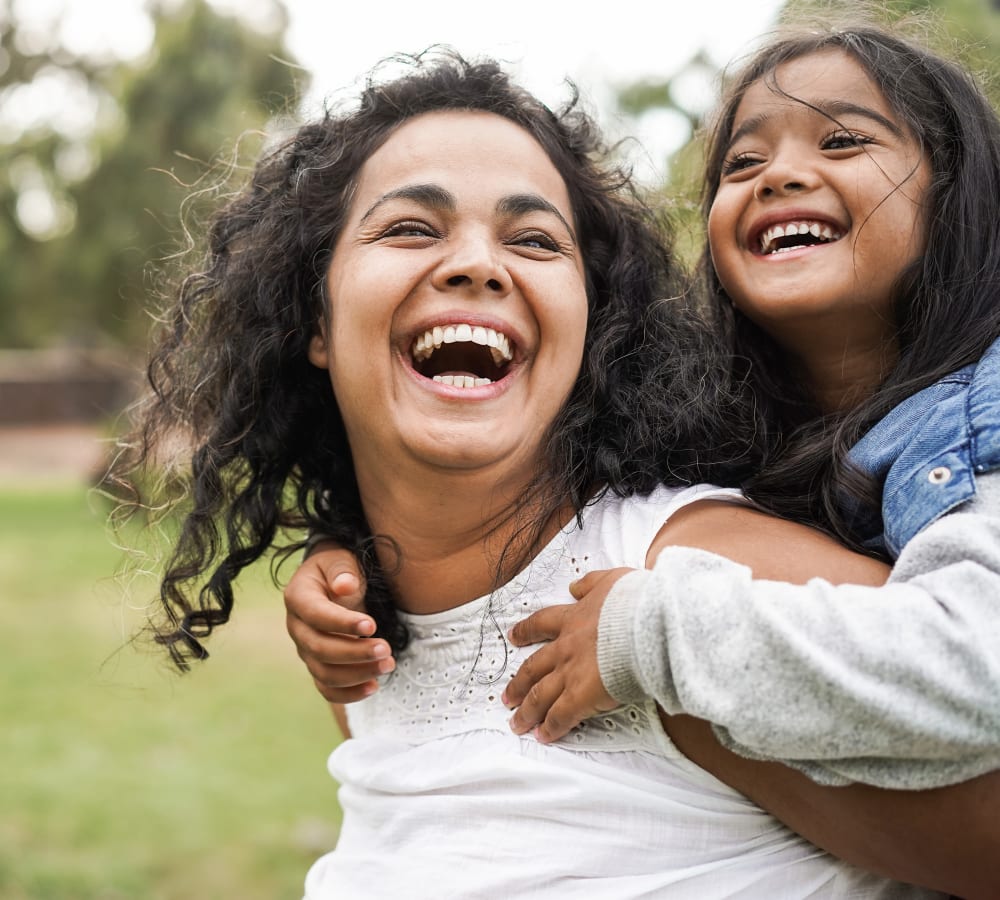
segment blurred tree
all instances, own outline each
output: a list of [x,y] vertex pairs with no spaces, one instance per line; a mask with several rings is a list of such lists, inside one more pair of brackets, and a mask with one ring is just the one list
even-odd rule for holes
[[281,6],[273,29],[262,32],[215,10],[206,0],[187,0],[182,5],[168,4],[151,9],[155,33],[152,51],[138,62],[96,62],[75,57],[58,47],[32,53],[18,51],[18,23],[7,13],[1,46],[11,63],[0,77],[0,99],[57,71],[67,84],[74,80],[93,108],[95,124],[86,135],[67,135],[56,120],[14,135],[0,135],[0,197],[0,248],[7,262],[0,277],[0,346],[30,346],[57,340],[88,344],[111,338],[133,346],[141,344],[149,329],[149,268],[180,249],[183,241],[179,212],[184,203],[186,220],[197,221],[199,197],[218,191],[232,169],[246,164],[260,150],[261,130],[273,116],[295,110],[307,77],[290,62],[282,41],[287,19]]
[[[995,108],[1000,109],[1000,9],[994,0],[885,0],[881,3],[862,6],[874,20],[890,24],[899,23],[927,45],[948,57],[961,62],[979,77]],[[787,0],[780,18],[794,20],[803,15],[841,14],[844,9],[850,10],[853,4],[844,0]]]

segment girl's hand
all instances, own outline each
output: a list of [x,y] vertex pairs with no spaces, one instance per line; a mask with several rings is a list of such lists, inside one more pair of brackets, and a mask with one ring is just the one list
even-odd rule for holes
[[287,630],[322,696],[332,703],[349,703],[365,698],[377,689],[376,677],[396,667],[389,646],[384,640],[372,638],[376,628],[374,620],[364,612],[364,588],[354,555],[332,542],[319,544],[294,573],[284,591]]
[[538,741],[548,743],[561,738],[584,719],[615,708],[619,705],[605,689],[600,677],[597,658],[597,636],[600,613],[609,590],[618,579],[631,570],[626,568],[590,572],[571,586],[570,591],[579,602],[546,608],[533,614],[512,628],[508,638],[518,647],[543,641],[550,642],[528,658],[508,685],[502,699],[509,709],[517,708],[509,724],[515,733],[522,734],[534,728]]

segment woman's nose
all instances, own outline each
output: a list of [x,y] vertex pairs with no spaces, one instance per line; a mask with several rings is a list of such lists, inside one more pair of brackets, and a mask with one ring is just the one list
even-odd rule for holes
[[467,287],[474,291],[484,289],[492,294],[502,295],[511,289],[511,278],[492,241],[487,236],[473,235],[456,241],[435,272],[436,285],[442,289]]

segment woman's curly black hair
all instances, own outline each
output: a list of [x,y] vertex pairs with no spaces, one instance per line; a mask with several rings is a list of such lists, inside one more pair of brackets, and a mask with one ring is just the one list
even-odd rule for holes
[[779,515],[820,525],[857,550],[862,548],[854,531],[856,510],[880,521],[881,483],[850,465],[849,451],[862,436],[901,401],[953,371],[979,359],[1000,333],[1000,119],[974,77],[960,66],[912,41],[876,25],[798,23],[779,33],[730,78],[708,141],[703,207],[706,218],[719,185],[737,109],[749,86],[762,81],[781,93],[773,74],[783,63],[817,52],[841,50],[861,65],[917,141],[930,162],[931,180],[925,198],[927,230],[926,249],[897,280],[893,307],[899,347],[898,361],[873,394],[849,410],[831,413],[817,407],[794,360],[760,327],[731,305],[706,252],[700,264],[708,292],[741,367],[737,375],[754,397],[758,420],[756,433],[765,458],[761,470],[743,485],[752,498]]
[[345,432],[327,373],[309,364],[306,348],[325,316],[323,281],[363,163],[402,122],[438,110],[477,110],[503,116],[527,130],[542,146],[567,184],[584,261],[589,310],[585,360],[569,399],[548,432],[530,506],[539,533],[553,512],[569,503],[577,513],[600,491],[647,492],[661,482],[734,481],[750,457],[721,407],[728,400],[726,365],[716,355],[718,344],[685,296],[660,223],[638,199],[628,176],[615,165],[593,122],[579,110],[576,96],[557,114],[515,85],[494,61],[467,61],[453,52],[437,50],[401,60],[409,71],[387,82],[371,75],[356,107],[308,123],[259,161],[248,184],[219,211],[210,225],[205,263],[179,285],[148,368],[149,397],[140,404],[131,461],[120,464],[122,481],[138,483],[137,474],[156,464],[171,441],[193,449],[183,494],[188,506],[159,590],[165,617],[154,634],[180,668],[207,655],[201,641],[231,616],[234,582],[240,571],[281,542],[286,550],[297,548],[306,529],[327,534],[358,555],[367,578],[366,602],[382,636],[398,651],[407,639],[396,615],[390,579],[380,570],[358,492]]

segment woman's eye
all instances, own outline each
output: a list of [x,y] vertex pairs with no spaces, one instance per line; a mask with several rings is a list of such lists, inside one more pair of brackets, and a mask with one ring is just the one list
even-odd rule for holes
[[760,157],[746,152],[741,152],[728,157],[723,164],[722,173],[724,176],[734,174],[764,162]]
[[533,249],[557,252],[560,248],[558,243],[546,234],[538,232],[531,232],[514,237],[509,243],[515,245]]
[[437,232],[427,224],[423,222],[412,220],[408,220],[394,223],[382,231],[381,237],[437,237]]
[[843,131],[835,133],[826,138],[822,145],[822,149],[827,150],[839,150],[857,148],[873,143],[871,138],[861,134]]

